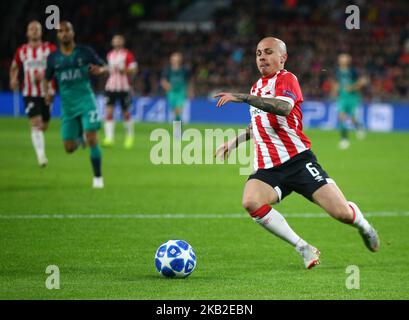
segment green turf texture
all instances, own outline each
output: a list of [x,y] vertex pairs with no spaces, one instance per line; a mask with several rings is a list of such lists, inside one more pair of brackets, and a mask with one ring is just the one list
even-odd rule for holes
[[[382,242],[380,252],[373,254],[366,249],[356,229],[328,218],[294,218],[291,213],[322,213],[321,209],[298,195],[293,194],[275,208],[290,216],[287,221],[306,240],[321,250],[322,264],[314,269],[305,270],[301,259],[293,248],[264,230],[249,218],[197,219],[0,219],[0,299],[409,299],[409,217],[374,217],[369,220],[378,230]],[[38,168],[31,142],[27,119],[0,118],[0,215],[83,214],[216,214],[245,213],[240,204],[245,177],[238,174],[239,165],[152,165],[149,158],[150,150],[154,143],[148,140],[154,128],[171,126],[159,124],[137,124],[135,147],[131,150],[123,149],[123,127],[118,124],[115,148],[103,149],[103,170],[106,188],[94,191],[91,187],[91,170],[88,150],[79,150],[70,156],[64,153],[59,133],[60,121],[53,119],[46,138],[49,167],[42,169]],[[369,133],[365,141],[357,141],[353,136],[350,150],[342,151],[337,148],[338,132],[312,130],[307,132],[313,143],[313,150],[322,166],[337,182],[347,197],[367,212],[409,212],[409,133]],[[190,277],[180,280],[161,278],[154,268],[154,254],[158,246],[169,239],[185,239],[195,248],[198,261],[196,269]],[[60,270],[60,290],[48,290],[45,286],[47,265],[57,265]],[[354,264],[360,269],[360,290],[346,289],[346,267]],[[200,129],[221,127],[213,125],[199,125]]]

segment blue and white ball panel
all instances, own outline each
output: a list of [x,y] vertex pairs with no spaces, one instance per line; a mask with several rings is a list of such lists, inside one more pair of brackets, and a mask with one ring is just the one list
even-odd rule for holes
[[163,276],[168,277],[172,277],[181,278],[186,277],[192,273],[196,265],[196,256],[192,248],[186,241],[180,240],[169,240],[169,241],[161,245],[158,249],[155,256],[155,264],[156,268]]

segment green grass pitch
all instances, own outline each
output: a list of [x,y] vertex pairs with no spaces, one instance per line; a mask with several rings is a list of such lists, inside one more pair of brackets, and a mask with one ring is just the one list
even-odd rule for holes
[[[239,165],[152,165],[149,156],[153,142],[148,141],[152,130],[163,125],[136,124],[136,144],[133,150],[122,149],[122,126],[117,125],[117,146],[103,150],[103,170],[106,188],[94,191],[91,187],[91,169],[87,150],[79,150],[73,155],[65,155],[59,135],[59,120],[53,119],[46,138],[49,166],[43,170],[37,166],[26,119],[0,118],[0,299],[408,299],[409,267],[409,133],[369,133],[365,141],[352,140],[351,148],[346,151],[337,150],[338,134],[334,131],[307,130],[320,163],[341,188],[349,199],[359,204],[363,211],[397,213],[393,216],[374,216],[368,219],[378,229],[381,239],[381,251],[373,255],[366,249],[356,229],[320,215],[321,209],[294,193],[276,208],[288,216],[288,222],[303,237],[321,250],[322,264],[312,270],[305,270],[301,258],[289,245],[271,235],[248,218],[241,207],[242,188],[247,177],[238,175]],[[198,259],[196,270],[189,278],[180,280],[160,278],[154,267],[154,253],[162,242],[174,238],[187,240],[195,249]],[[60,270],[60,290],[48,290],[45,286],[47,265],[57,265]],[[345,285],[348,265],[357,265],[360,271],[360,289],[348,290]],[[184,219],[115,218],[115,215],[179,214],[192,215]],[[193,219],[196,214],[225,214],[241,213],[243,218]],[[296,213],[317,213],[309,219],[290,215]],[[35,216],[61,214],[64,218],[42,219]],[[85,218],[93,214],[112,214],[111,218]],[[66,218],[68,214],[82,215],[82,219]],[[201,125],[201,129],[217,127]],[[27,218],[11,219],[23,215]]]

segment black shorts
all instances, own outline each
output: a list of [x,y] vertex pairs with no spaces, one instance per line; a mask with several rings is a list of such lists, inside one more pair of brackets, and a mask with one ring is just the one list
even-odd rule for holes
[[43,97],[31,97],[27,96],[25,97],[24,98],[25,108],[25,112],[29,118],[31,118],[39,115],[43,117],[42,118],[43,122],[49,122],[50,118],[51,118],[50,107],[49,105],[46,105],[45,100]]
[[267,169],[259,169],[253,174],[249,176],[248,180],[253,179],[258,179],[268,184],[274,188],[278,194],[280,202],[283,199],[293,191],[294,191],[302,195],[311,201],[313,201],[312,196],[313,193],[322,186],[329,183],[334,183],[333,181],[317,162],[317,158],[311,150],[306,150],[279,166]]
[[131,96],[129,92],[125,91],[106,91],[105,94],[106,105],[114,106],[115,107],[117,101],[119,101],[122,110],[125,111],[130,107],[131,103]]

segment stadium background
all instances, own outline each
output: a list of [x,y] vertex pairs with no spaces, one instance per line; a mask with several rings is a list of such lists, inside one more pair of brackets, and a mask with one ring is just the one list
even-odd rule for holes
[[[175,1],[169,0],[129,1],[34,1],[15,0],[0,3],[1,13],[0,57],[0,299],[383,299],[408,299],[409,236],[408,232],[409,166],[408,133],[393,130],[408,130],[409,109],[408,105],[409,29],[407,1],[355,1],[361,11],[361,30],[345,30],[345,1],[299,1],[295,0],[257,1]],[[295,193],[277,206],[293,228],[322,251],[322,264],[311,272],[304,270],[301,259],[291,247],[261,229],[244,212],[241,203],[243,185],[247,177],[239,175],[240,164],[198,165],[153,165],[150,159],[152,131],[160,127],[172,131],[158,77],[171,52],[176,49],[184,53],[188,67],[193,71],[196,95],[186,116],[192,123],[185,128],[197,128],[202,134],[207,129],[239,129],[249,121],[248,109],[231,103],[219,111],[209,96],[220,89],[248,92],[250,86],[258,77],[254,61],[254,46],[266,33],[282,38],[287,44],[290,58],[286,67],[299,77],[304,96],[304,121],[308,127],[336,128],[336,116],[329,93],[328,83],[333,76],[337,53],[349,50],[359,71],[372,80],[363,93],[366,106],[362,111],[369,129],[388,132],[369,132],[365,140],[358,142],[352,134],[349,150],[338,150],[339,133],[335,130],[306,130],[319,161],[351,200],[358,203],[381,236],[381,251],[375,255],[367,251],[356,231],[331,219],[316,206]],[[46,20],[45,7],[49,4],[59,5],[62,17],[73,22],[78,42],[92,46],[104,58],[112,35],[117,32],[124,33],[139,63],[140,72],[134,79],[134,116],[142,121],[136,125],[135,148],[126,151],[120,144],[103,150],[104,190],[93,190],[87,150],[79,150],[73,155],[65,154],[61,143],[59,118],[54,117],[46,134],[46,147],[49,164],[45,169],[38,168],[30,141],[29,124],[8,85],[8,69],[16,48],[25,41],[26,24],[33,19]],[[195,249],[198,259],[197,270],[185,281],[167,281],[158,277],[152,260],[157,247],[166,240],[174,238],[187,240]],[[47,290],[44,285],[47,265],[58,265],[61,273],[61,290]],[[359,291],[345,288],[346,266],[359,265],[361,278]],[[55,31],[44,30],[44,39],[55,42]],[[97,94],[102,94],[104,79],[94,80]],[[117,140],[123,140],[122,128],[117,129]],[[58,98],[53,113],[58,114]]]
[[[139,121],[166,121],[171,119],[165,101],[160,99],[164,94],[159,82],[161,72],[167,66],[169,54],[176,49],[183,52],[186,66],[192,71],[196,98],[189,103],[185,110],[185,120],[191,122],[246,123],[248,118],[246,110],[242,107],[239,112],[232,114],[227,110],[218,112],[211,108],[214,102],[210,98],[215,91],[248,92],[251,85],[259,77],[254,62],[254,48],[258,40],[265,35],[280,35],[286,42],[290,57],[285,67],[299,77],[305,99],[304,108],[306,127],[336,128],[336,110],[330,95],[330,83],[334,78],[337,54],[348,51],[353,57],[353,64],[360,75],[369,77],[370,83],[363,91],[364,101],[361,115],[368,129],[378,131],[409,130],[409,25],[407,18],[408,5],[407,1],[358,1],[361,19],[359,30],[346,30],[345,25],[345,1],[317,1],[299,2],[295,0],[265,1],[236,1],[232,0],[202,1],[177,0],[169,1],[26,1],[21,0],[1,5],[9,13],[2,22],[0,70],[0,115],[24,115],[22,101],[8,92],[8,71],[15,49],[25,41],[25,25],[32,19],[46,20],[45,10],[39,10],[49,4],[59,5],[62,19],[71,20],[76,30],[77,42],[90,45],[104,58],[110,47],[110,40],[115,33],[125,34],[127,45],[134,53],[139,63],[140,73],[133,79],[134,117]],[[105,77],[94,81],[98,93],[103,94]],[[55,42],[55,32],[44,29],[44,39]],[[60,106],[57,98],[53,114],[58,117]],[[101,111],[104,102],[100,99]]]

